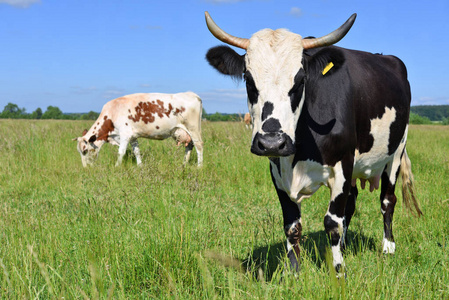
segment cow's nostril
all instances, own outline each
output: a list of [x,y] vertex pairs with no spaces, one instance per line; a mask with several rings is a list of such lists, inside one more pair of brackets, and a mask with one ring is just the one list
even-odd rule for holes
[[281,145],[280,143],[279,150],[284,150],[284,149],[286,146],[285,140],[284,143],[283,141]]
[[267,150],[266,149],[263,144],[259,141],[258,144],[259,149],[263,151]]

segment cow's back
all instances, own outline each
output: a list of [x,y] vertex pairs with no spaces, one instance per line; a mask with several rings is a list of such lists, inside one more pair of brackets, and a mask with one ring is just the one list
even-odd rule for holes
[[122,131],[129,132],[135,137],[144,137],[158,139],[163,139],[169,137],[175,128],[181,124],[184,125],[197,115],[202,111],[201,101],[197,95],[191,92],[173,94],[155,93],[140,93],[132,94],[117,98],[107,103],[103,109],[102,114],[108,113],[108,117],[112,119],[117,131]]

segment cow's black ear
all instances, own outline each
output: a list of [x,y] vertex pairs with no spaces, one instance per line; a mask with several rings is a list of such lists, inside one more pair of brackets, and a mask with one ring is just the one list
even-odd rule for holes
[[318,76],[320,77],[325,76],[329,76],[338,71],[345,63],[345,58],[343,52],[339,48],[335,47],[324,47],[324,48],[315,53],[314,53],[306,58],[308,67],[308,72],[311,77]]
[[89,138],[88,142],[92,143],[96,141],[96,137],[97,136],[93,135]]
[[245,69],[245,64],[244,55],[240,55],[228,46],[217,46],[210,49],[209,50],[206,55],[206,58],[210,65],[212,66],[221,73],[225,75],[229,75],[237,79],[242,79],[242,76]]

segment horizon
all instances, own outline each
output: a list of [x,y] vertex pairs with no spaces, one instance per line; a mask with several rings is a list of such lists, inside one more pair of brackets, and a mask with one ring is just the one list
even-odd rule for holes
[[[245,82],[237,82],[218,73],[204,60],[207,49],[222,44],[207,30],[203,12],[208,11],[219,26],[233,35],[248,38],[262,28],[286,28],[304,36],[322,36],[336,29],[353,13],[358,13],[353,27],[337,46],[374,53],[393,54],[403,60],[407,68],[412,95],[412,105],[449,105],[449,87],[447,83],[449,62],[443,59],[449,49],[449,41],[440,37],[447,34],[449,27],[446,17],[449,13],[449,2],[440,0],[424,5],[417,2],[387,1],[361,3],[349,0],[334,2],[323,0],[305,3],[283,0],[204,0],[152,2],[142,1],[125,3],[115,0],[106,2],[39,0],[0,0],[0,18],[4,26],[0,26],[0,38],[4,45],[0,50],[0,63],[3,67],[0,77],[0,108],[10,102],[26,109],[28,113],[54,105],[65,112],[84,111],[99,111],[106,102],[124,95],[140,92],[176,93],[191,90],[202,98],[207,113],[247,113]],[[236,49],[241,55],[244,50]]]

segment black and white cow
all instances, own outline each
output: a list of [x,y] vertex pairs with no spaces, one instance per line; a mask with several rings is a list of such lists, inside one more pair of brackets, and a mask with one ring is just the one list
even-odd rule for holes
[[206,56],[209,63],[221,73],[246,80],[248,105],[253,121],[253,126],[251,153],[269,157],[271,175],[282,207],[289,260],[293,269],[298,271],[299,245],[302,230],[300,202],[309,197],[323,184],[331,190],[330,202],[324,218],[325,229],[330,239],[334,267],[340,276],[344,265],[341,250],[344,246],[346,232],[354,212],[357,194],[356,180],[360,178],[360,184],[363,189],[367,180],[370,184],[370,191],[378,188],[381,178],[381,210],[384,222],[383,253],[394,253],[395,247],[392,231],[392,221],[396,198],[394,192],[397,179],[401,172],[404,203],[409,209],[413,205],[418,215],[422,214],[412,190],[411,164],[405,149],[407,136],[411,95],[405,66],[398,57],[374,54],[331,46],[344,37],[354,23],[356,15],[352,15],[341,27],[324,37],[304,39],[299,35],[283,29],[274,30],[266,29],[257,32],[249,39],[235,37],[221,30],[206,13],[206,22],[212,34],[223,42],[246,50],[246,55],[240,55],[227,46],[218,46],[210,49]]

